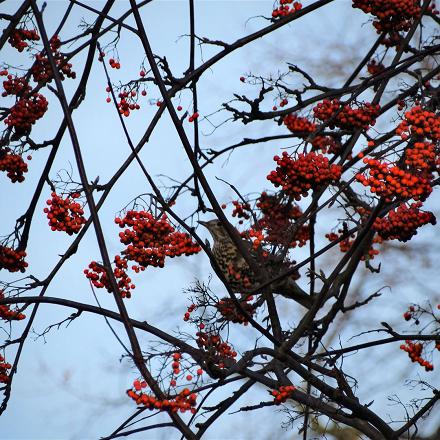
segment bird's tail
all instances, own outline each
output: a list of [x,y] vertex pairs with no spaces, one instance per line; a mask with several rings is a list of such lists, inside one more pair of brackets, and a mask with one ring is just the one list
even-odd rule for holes
[[292,299],[297,302],[305,308],[310,309],[313,303],[312,297],[305,292],[293,279],[289,278],[285,278],[271,285],[274,292],[283,296],[287,298]]

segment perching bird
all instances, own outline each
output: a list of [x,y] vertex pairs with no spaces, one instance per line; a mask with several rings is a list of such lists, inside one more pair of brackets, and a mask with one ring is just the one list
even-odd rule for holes
[[[256,287],[262,282],[255,275],[242,255],[219,220],[214,219],[206,222],[200,220],[199,223],[207,228],[213,239],[212,253],[215,258],[218,265],[234,292],[244,294]],[[270,290],[274,293],[278,293],[299,303],[306,308],[310,308],[312,304],[312,298],[303,291],[291,277],[287,277],[270,285]],[[248,250],[250,255],[258,266],[265,270],[268,277],[273,278],[289,268],[289,264],[272,255],[269,255],[265,257],[254,250],[251,242],[246,240],[242,239],[243,244]]]

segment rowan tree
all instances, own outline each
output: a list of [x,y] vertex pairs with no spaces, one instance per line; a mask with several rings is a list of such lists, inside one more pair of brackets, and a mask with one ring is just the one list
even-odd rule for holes
[[[0,316],[2,324],[0,379],[3,396],[0,414],[5,412],[11,399],[22,399],[15,391],[23,370],[22,355],[35,338],[50,341],[52,333],[79,330],[86,315],[93,315],[118,343],[124,363],[126,387],[119,392],[133,406],[129,418],[115,417],[113,432],[101,432],[107,439],[133,435],[192,439],[216,437],[230,423],[236,439],[244,435],[243,420],[254,420],[256,435],[271,422],[269,433],[280,429],[278,419],[260,419],[257,414],[282,412],[290,438],[435,439],[439,436],[438,411],[439,389],[437,367],[440,356],[440,296],[427,287],[404,306],[395,290],[404,289],[406,278],[399,259],[408,254],[413,268],[424,258],[433,261],[436,243],[421,247],[419,237],[436,237],[436,187],[439,183],[440,145],[438,10],[431,0],[347,0],[342,6],[361,18],[360,41],[337,75],[329,75],[328,66],[318,46],[320,70],[307,63],[300,65],[288,48],[298,27],[337,8],[332,0],[261,2],[267,8],[261,17],[249,6],[249,18],[257,29],[234,40],[201,35],[202,3],[188,0],[184,36],[167,26],[167,17],[174,13],[171,3],[159,3],[165,37],[181,48],[171,56],[151,34],[156,1],[102,2],[65,1],[54,4],[27,0],[6,3],[10,11],[1,14],[2,88],[0,158],[3,221],[0,248]],[[239,54],[251,45],[263,44],[269,38],[279,43],[281,59],[268,52],[257,71],[249,71]],[[212,72],[232,58],[242,75],[210,81]],[[152,309],[167,292],[168,299],[160,314],[166,315],[166,326],[157,314],[143,318],[135,311]],[[55,306],[59,317],[40,330],[35,327],[43,310]],[[383,404],[389,390],[383,382],[387,375],[394,375],[391,399],[397,407],[389,414]],[[316,40],[317,46],[329,38],[322,29]],[[186,271],[185,282],[175,274],[176,266]],[[436,285],[439,276],[432,271],[430,282]],[[233,4],[225,2],[224,8],[233,15]],[[241,174],[249,163],[255,171]],[[222,102],[209,97],[222,93]],[[87,344],[79,335],[75,343]],[[379,386],[366,391],[373,381]]]

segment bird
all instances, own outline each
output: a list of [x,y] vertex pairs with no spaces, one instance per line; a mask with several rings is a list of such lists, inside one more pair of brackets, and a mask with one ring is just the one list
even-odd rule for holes
[[[261,282],[260,277],[254,273],[225,228],[221,221],[217,219],[213,219],[208,221],[199,221],[198,223],[207,228],[213,238],[212,252],[217,264],[232,290],[243,295],[257,287]],[[259,252],[254,249],[251,241],[241,238],[243,245],[248,251],[250,257],[255,261],[255,265],[265,272],[267,277],[274,278],[290,266],[289,262],[283,261],[278,256],[270,254],[263,256],[263,252]],[[278,293],[287,298],[292,299],[308,309],[313,305],[312,297],[303,291],[291,277],[286,277],[281,280],[275,282],[269,286],[273,293]]]

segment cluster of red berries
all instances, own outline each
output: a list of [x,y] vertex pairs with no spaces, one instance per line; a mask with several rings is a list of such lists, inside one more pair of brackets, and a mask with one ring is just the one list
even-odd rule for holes
[[427,110],[423,110],[421,106],[416,106],[405,113],[404,118],[405,118],[399,125],[396,130],[396,134],[399,135],[403,140],[407,139],[409,135],[415,136],[419,140],[423,138],[429,139],[435,142],[440,140],[440,116],[435,114],[436,113]]
[[[407,32],[410,28],[412,21],[420,16],[421,9],[419,0],[353,0],[352,8],[357,8],[366,13],[371,13],[375,18],[373,25],[376,29],[378,33],[389,32],[392,39],[383,42],[381,43],[390,46],[395,45],[396,41],[397,33],[401,31]],[[435,8],[434,1],[427,9],[434,14],[438,13]]]
[[311,142],[312,146],[314,150],[320,150],[324,154],[339,154],[341,147],[341,142],[337,140],[331,135],[326,136],[318,135],[313,138]]
[[189,115],[188,122],[190,122],[190,123],[194,122],[194,120],[198,119],[199,115],[199,114],[200,113],[197,112],[193,113],[190,117]]
[[121,66],[119,60],[115,60],[114,58],[110,58],[109,60],[109,64],[111,68],[116,69],[120,69]]
[[7,80],[3,81],[3,86],[5,90],[2,94],[2,97],[5,97],[9,95],[24,96],[28,95],[29,91],[32,89],[29,85],[25,77],[12,76],[11,74],[7,74]]
[[262,245],[262,243],[266,241],[262,230],[257,227],[252,227],[247,231],[241,233],[242,237],[248,240],[252,241],[253,249],[256,250]]
[[289,242],[289,247],[293,248],[298,247],[296,246],[301,247],[305,246],[310,239],[310,228],[309,224],[304,224],[299,227],[295,226],[293,227],[297,229],[296,230],[294,235],[291,239],[290,244]]
[[143,393],[139,390],[135,390],[131,389],[127,390],[127,395],[135,401],[137,405],[143,405],[150,410],[155,410],[173,412],[179,411],[183,413],[189,410],[193,414],[197,411],[195,410],[197,395],[191,392],[188,388],[185,388],[173,398],[169,397],[167,399],[159,400],[154,395]]
[[209,334],[199,330],[196,334],[197,338],[197,345],[208,353],[211,362],[218,366],[220,368],[224,368],[225,364],[236,363],[235,358],[237,354],[228,343],[222,342],[220,336],[216,334]]
[[281,240],[280,242],[278,235],[286,230],[290,226],[290,221],[298,219],[303,213],[299,206],[290,202],[284,203],[276,196],[267,194],[266,192],[262,192],[256,204],[257,207],[263,215],[261,219],[259,219],[258,226],[266,230],[267,232],[267,241],[277,243],[286,244]]
[[[229,322],[242,324],[246,326],[248,324],[248,320],[246,316],[239,310],[232,299],[225,297],[220,300],[215,306],[222,316],[222,319]],[[245,299],[247,300],[240,301],[240,304],[247,314],[251,316],[255,314],[255,307],[248,302],[251,297]]]
[[11,272],[25,272],[26,268],[28,267],[28,263],[23,259],[26,257],[26,252],[22,250],[18,250],[5,246],[0,245],[0,270],[5,269]]
[[[295,135],[300,138],[305,139],[317,129],[317,124],[304,117],[297,116],[296,114],[289,114],[284,119],[284,123],[289,130]],[[341,144],[337,142],[333,136],[316,135],[311,139],[311,143],[314,150],[321,150],[325,154],[338,154]]]
[[185,312],[183,320],[185,321],[189,321],[191,313],[198,308],[197,307],[195,304],[191,304],[187,309],[187,312]]
[[[290,202],[284,203],[279,200],[276,196],[271,196],[263,192],[257,202],[257,207],[263,215],[258,221],[257,228],[252,228],[249,232],[250,238],[255,236],[254,247],[256,248],[264,241],[272,244],[285,246],[287,245],[292,248],[304,246],[310,238],[310,229],[308,224],[304,224],[299,227],[294,226],[292,222],[302,216],[302,211],[299,206],[291,204]],[[266,235],[261,232],[264,231]]]
[[173,368],[173,373],[174,375],[178,375],[180,372],[180,364],[181,354],[177,352],[173,354],[173,361],[171,364],[172,370]]
[[34,29],[28,30],[21,28],[19,28],[12,31],[8,40],[9,44],[20,52],[22,52],[25,48],[30,45],[24,40],[33,41],[38,41],[40,38],[36,30]]
[[[113,272],[122,298],[131,298],[131,292],[136,286],[132,282],[126,271],[128,265],[127,260],[117,255],[114,260],[115,266]],[[86,276],[96,288],[106,288],[109,293],[112,292],[111,286],[104,267],[99,264],[96,261],[92,261],[84,272]]]
[[423,203],[417,202],[408,206],[404,203],[400,205],[394,210],[390,211],[386,217],[382,218],[376,218],[373,227],[382,238],[391,240],[396,239],[402,242],[410,240],[413,236],[417,234],[417,229],[424,225],[429,224],[436,225],[436,218],[432,212],[419,210]]
[[[6,320],[7,321],[18,320],[22,320],[26,318],[26,316],[18,311],[19,310],[11,310],[9,305],[3,304],[5,305],[0,305],[0,319]],[[5,298],[4,293],[4,291],[0,289],[0,299],[4,299]]]
[[419,200],[424,201],[432,191],[430,183],[430,177],[422,175],[418,176],[402,169],[397,166],[387,164],[375,159],[364,158],[363,162],[368,165],[369,178],[361,173],[356,174],[356,179],[365,186],[369,186],[371,192],[376,194],[380,197],[384,197],[386,202],[391,202],[394,198]]
[[[56,35],[50,39],[50,45],[55,63],[59,72],[61,80],[63,80],[67,77],[72,79],[76,79],[76,73],[72,71],[72,64],[67,61],[67,57],[59,51],[61,44],[59,37]],[[36,55],[35,62],[31,69],[31,72],[33,76],[33,80],[38,83],[46,84],[52,81],[53,77],[52,69],[48,57],[40,53]]]
[[117,254],[114,259],[115,267],[113,272],[117,282],[122,297],[131,298],[131,290],[136,288],[131,279],[128,275],[126,271],[128,268],[128,261]]
[[46,203],[50,208],[44,208],[44,213],[46,213],[52,231],[64,231],[69,235],[76,234],[81,230],[82,225],[86,223],[86,220],[83,215],[84,211],[80,203],[74,201],[81,196],[77,193],[74,193],[70,196],[63,198],[52,191],[51,196],[52,198],[47,200]]
[[18,182],[22,183],[25,179],[23,174],[28,171],[28,167],[26,163],[23,159],[21,155],[14,153],[7,147],[0,149],[0,171],[3,171],[7,173],[7,177],[11,180],[12,183]]
[[400,349],[407,352],[412,362],[416,362],[423,367],[424,367],[427,372],[432,371],[434,368],[433,364],[426,360],[422,358],[423,344],[419,342],[418,343],[414,343],[409,340],[405,340],[405,344],[400,345]]
[[9,380],[9,375],[8,377],[9,372],[7,370],[11,369],[11,364],[5,362],[4,356],[0,355],[0,383],[7,383]]
[[48,107],[48,103],[46,99],[43,95],[37,93],[28,97],[24,97],[17,101],[17,103],[10,109],[10,113],[5,120],[5,124],[14,128],[17,134],[28,134],[31,130],[33,124],[44,115]]
[[302,117],[292,113],[285,116],[283,121],[287,128],[294,134],[302,138],[306,138],[309,134],[314,132],[316,129],[316,124],[312,122],[306,117]]
[[385,66],[381,63],[376,61],[377,60],[371,59],[367,64],[367,70],[370,75],[375,75],[380,73],[384,71],[385,70]]
[[295,386],[280,386],[278,390],[272,390],[270,394],[274,397],[274,401],[276,405],[280,405],[282,403],[286,402],[288,398],[292,395],[296,388]]
[[409,167],[415,170],[423,172],[430,172],[435,170],[436,166],[436,147],[434,143],[429,142],[425,141],[426,142],[416,142],[412,145],[408,145],[408,147],[405,152],[405,164]]
[[[173,370],[173,374],[176,375],[180,374],[181,370],[181,360],[182,356],[181,353],[177,352],[173,353],[172,357],[173,361],[172,360],[171,366]],[[197,376],[201,376],[203,374],[203,370],[199,367],[197,370]],[[191,381],[194,377],[190,374],[186,374],[186,379],[187,381]],[[176,381],[177,380],[173,379],[170,383],[171,386],[176,386]],[[200,324],[200,328],[204,328],[204,323]]]
[[[4,305],[0,305],[0,319],[4,319],[6,321],[21,321],[21,320],[26,318],[26,315],[24,315],[17,310],[11,310],[10,306],[6,304],[2,304]],[[5,296],[4,292],[0,288],[0,299],[3,299]]]
[[[244,220],[242,219],[246,220],[250,218],[251,214],[250,214],[252,211],[249,203],[245,202],[240,202],[236,200],[234,200],[233,202],[232,200],[233,207],[232,216],[235,217],[240,218],[239,223],[239,224],[243,224]],[[220,208],[225,209],[227,208],[227,204],[222,204]]]
[[347,104],[343,106],[338,99],[328,100],[326,99],[316,105],[313,109],[314,117],[324,122],[333,119],[329,122],[329,126],[332,130],[335,127],[349,129],[358,128],[367,129],[371,126],[375,125],[376,119],[380,110],[380,105],[374,105],[368,102],[360,104],[356,109]]
[[283,152],[282,157],[275,156],[274,159],[277,163],[277,168],[268,175],[267,179],[273,183],[275,187],[281,186],[283,191],[297,200],[308,195],[308,191],[339,180],[341,176],[342,170],[341,166],[329,163],[329,159],[322,155],[311,152],[306,154],[300,153],[296,159],[292,159],[287,152]]
[[300,2],[292,0],[279,0],[279,2],[280,6],[272,11],[272,17],[275,18],[283,17],[296,12],[302,9],[302,5]]
[[[126,117],[128,117],[131,111],[140,109],[140,105],[135,101],[136,95],[137,97],[137,92],[133,90],[131,91],[127,91],[123,90],[117,95],[120,100],[116,103],[118,109],[120,113]],[[111,97],[107,97],[107,102],[111,102]],[[105,91],[110,92],[110,87],[107,87]]]
[[[339,244],[341,252],[346,252],[350,249],[352,242],[353,241],[349,239],[355,237],[354,233],[351,236],[339,242]],[[344,232],[341,228],[340,230],[339,228],[338,233],[332,232],[324,235],[331,242],[335,241],[341,237],[341,236]]]
[[245,219],[249,219],[251,210],[249,203],[240,203],[239,201],[235,200],[232,203],[234,207],[232,214],[233,217],[236,217]]
[[146,381],[142,380],[143,381],[137,380],[136,379],[133,383],[133,388],[137,391],[142,391],[140,390],[147,387],[147,385]]
[[134,266],[133,271],[144,270],[147,266],[160,267],[164,267],[165,258],[186,255],[188,256],[200,252],[201,248],[198,244],[194,243],[188,234],[175,231],[174,227],[169,223],[166,214],[157,219],[150,212],[129,210],[126,214],[124,218],[116,218],[115,222],[121,228],[128,226],[132,229],[126,228],[124,231],[119,233],[120,241],[128,246],[121,252],[127,260],[135,261],[139,266]]
[[[380,244],[384,241],[379,235],[375,235],[369,248],[365,253],[359,260],[364,261],[373,260],[380,252],[379,250],[374,248],[374,244]],[[354,242],[355,235],[353,233],[351,236],[344,239],[339,242],[339,247],[341,252],[348,252],[351,248]],[[337,233],[329,233],[324,236],[331,242],[335,241],[341,237],[341,235],[345,233],[343,229],[339,229]]]
[[412,318],[415,311],[415,307],[414,306],[410,306],[407,311],[403,314],[403,319],[404,317],[405,321],[409,321]]

